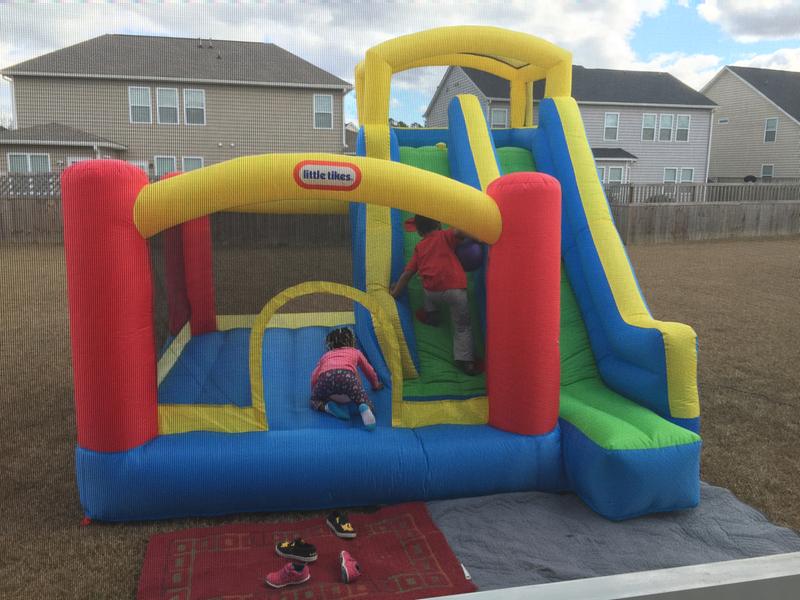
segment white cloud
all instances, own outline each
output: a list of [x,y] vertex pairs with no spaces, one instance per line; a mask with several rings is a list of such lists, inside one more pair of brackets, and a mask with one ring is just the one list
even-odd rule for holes
[[705,0],[697,5],[697,13],[707,21],[718,25],[738,42],[748,43],[764,40],[780,40],[800,37],[800,3],[795,0]]
[[734,65],[783,70],[800,71],[800,47],[783,48],[771,53],[755,55],[734,62]]
[[691,87],[698,90],[714,76],[724,64],[721,57],[711,54],[685,54],[677,52],[656,54],[650,61],[633,63],[630,68],[639,70],[668,72]]

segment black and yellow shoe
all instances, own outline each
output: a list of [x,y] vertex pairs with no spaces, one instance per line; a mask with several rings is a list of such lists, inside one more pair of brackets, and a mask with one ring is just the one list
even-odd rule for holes
[[346,539],[351,539],[356,537],[356,533],[346,514],[338,511],[334,511],[327,516],[326,523],[336,536]]
[[279,542],[275,547],[276,554],[284,558],[304,563],[316,561],[318,557],[316,547],[312,544],[306,542],[301,538],[296,538],[292,541],[287,541]]

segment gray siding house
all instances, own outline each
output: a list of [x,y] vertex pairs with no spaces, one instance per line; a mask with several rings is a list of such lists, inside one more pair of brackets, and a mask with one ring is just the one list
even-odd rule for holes
[[316,151],[341,153],[344,146],[343,98],[352,85],[273,44],[264,43],[127,35],[104,35],[0,70],[0,74],[11,82],[16,130],[0,132],[0,172],[59,170],[79,158],[123,158],[157,176],[173,170],[189,170],[244,155],[272,152]]
[[[667,73],[593,69],[573,66],[573,95],[578,103],[600,177],[606,183],[706,182],[709,155],[713,102]],[[508,127],[509,85],[507,81],[488,73],[470,68],[449,67],[437,89],[424,115],[428,127],[444,127],[447,123],[447,106],[456,94],[471,93],[479,98],[491,128]],[[534,119],[536,123],[538,101],[543,95],[543,84],[539,81],[534,87]]]
[[733,66],[726,66],[703,88],[703,92],[717,104],[711,149],[710,176],[717,182],[741,182],[745,176],[755,177],[763,181],[778,180],[796,180],[800,178],[800,72]]

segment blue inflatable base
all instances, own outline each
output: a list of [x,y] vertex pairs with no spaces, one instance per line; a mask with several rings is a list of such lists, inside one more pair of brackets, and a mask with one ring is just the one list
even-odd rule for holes
[[372,432],[360,428],[283,430],[237,434],[198,432],[160,436],[144,445],[122,453],[103,453],[77,448],[77,474],[80,497],[86,516],[102,521],[129,521],[256,512],[289,511],[382,504],[480,495],[526,490],[559,491],[566,487],[562,470],[560,428],[541,436],[525,436],[507,433],[485,425],[466,426],[442,425],[415,429],[382,428]]

